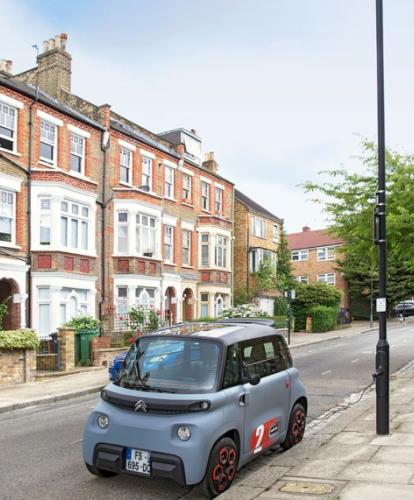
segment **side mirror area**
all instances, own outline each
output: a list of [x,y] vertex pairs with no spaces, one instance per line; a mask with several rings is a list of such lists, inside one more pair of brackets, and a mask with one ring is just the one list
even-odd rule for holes
[[259,384],[261,379],[259,375],[255,374],[250,377],[248,381],[251,385],[255,386]]

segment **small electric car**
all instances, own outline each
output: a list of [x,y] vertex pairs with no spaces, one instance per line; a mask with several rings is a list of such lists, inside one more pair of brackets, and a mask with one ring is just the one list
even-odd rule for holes
[[175,325],[140,337],[129,350],[116,382],[109,384],[102,392],[100,401],[87,420],[83,442],[83,455],[86,466],[91,473],[103,477],[124,473],[142,476],[171,478],[181,485],[195,485],[200,483],[205,494],[211,498],[228,489],[236,476],[237,470],[263,450],[277,444],[286,449],[300,442],[304,436],[307,407],[306,391],[292,362],[284,337],[268,324],[227,320],[219,323],[199,323]]

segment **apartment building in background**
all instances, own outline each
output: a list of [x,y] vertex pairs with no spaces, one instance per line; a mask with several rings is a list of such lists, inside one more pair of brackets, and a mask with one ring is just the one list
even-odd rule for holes
[[288,245],[291,253],[292,266],[294,275],[299,282],[306,284],[320,282],[334,286],[340,290],[342,295],[341,306],[348,308],[348,290],[347,283],[342,274],[337,268],[336,260],[340,251],[341,245],[344,243],[342,239],[331,235],[324,229],[312,230],[306,225],[301,232],[295,233],[287,234]]
[[72,59],[66,48],[67,36],[63,34],[45,42],[36,66],[22,73],[13,74],[11,61],[2,61],[0,72],[0,300],[10,296],[13,303],[7,322],[9,327],[31,326],[45,336],[74,316],[86,314],[111,320],[112,326],[120,326],[130,306],[141,304],[157,308],[173,322],[217,315],[232,301],[232,238],[233,184],[218,174],[218,166],[212,153],[202,160],[201,139],[194,130],[178,129],[156,134],[113,111],[109,105],[96,105],[72,93],[71,86]]
[[259,270],[262,263],[268,260],[276,271],[279,240],[283,224],[282,220],[235,188],[235,202],[234,229],[235,233],[234,252],[234,295],[240,297],[244,297],[248,300],[253,293],[256,304],[260,309],[271,315],[274,315],[274,299],[278,294],[276,288],[269,290],[260,290],[255,275]]

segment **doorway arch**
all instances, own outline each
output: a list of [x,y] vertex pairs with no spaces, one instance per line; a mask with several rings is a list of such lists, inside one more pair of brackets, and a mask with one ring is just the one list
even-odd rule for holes
[[2,330],[15,330],[20,328],[20,303],[14,303],[13,299],[13,295],[19,293],[19,289],[17,283],[12,279],[8,279],[4,278],[0,280],[0,303],[6,303],[7,307],[7,312],[3,319]]
[[164,299],[164,310],[166,322],[170,324],[173,324],[177,322],[177,300],[175,288],[170,286],[166,289]]
[[183,321],[191,321],[194,319],[193,317],[194,305],[193,307],[194,301],[194,296],[193,292],[191,288],[187,288],[183,291],[182,312],[182,317]]

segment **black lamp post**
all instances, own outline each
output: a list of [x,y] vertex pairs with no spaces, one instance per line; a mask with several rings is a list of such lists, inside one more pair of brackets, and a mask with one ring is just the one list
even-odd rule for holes
[[387,340],[386,307],[386,190],[385,167],[385,136],[384,113],[384,74],[383,41],[383,9],[382,0],[376,0],[376,31],[377,53],[377,98],[378,120],[378,186],[375,216],[375,225],[376,229],[375,242],[379,247],[379,297],[377,301],[377,310],[379,321],[379,336],[376,348],[376,428],[377,434],[384,435],[389,434],[389,345]]

